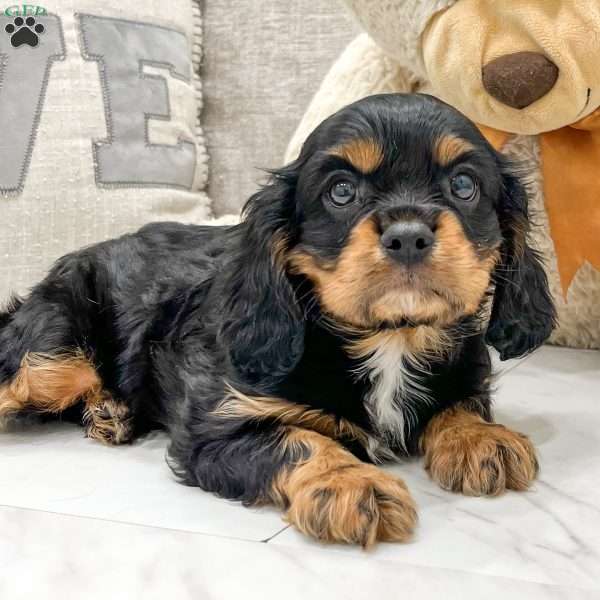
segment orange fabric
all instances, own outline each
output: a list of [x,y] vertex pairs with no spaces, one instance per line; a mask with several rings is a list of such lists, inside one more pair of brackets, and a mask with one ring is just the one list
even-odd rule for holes
[[[564,298],[578,270],[586,261],[600,271],[600,109],[591,115],[570,126],[539,135],[546,211],[549,219],[551,235],[554,243]],[[512,134],[479,125],[481,132],[496,149],[501,149]]]

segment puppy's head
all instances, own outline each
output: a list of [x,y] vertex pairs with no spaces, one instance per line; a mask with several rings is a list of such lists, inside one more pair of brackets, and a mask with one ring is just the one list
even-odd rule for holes
[[256,324],[258,306],[264,307],[268,345],[279,354],[276,362],[297,360],[301,351],[302,311],[288,274],[308,279],[321,309],[331,320],[359,329],[425,325],[445,327],[479,311],[493,281],[497,286],[488,338],[506,358],[526,353],[544,341],[552,328],[554,313],[543,270],[535,253],[527,246],[527,198],[522,186],[507,165],[466,118],[446,104],[427,96],[385,95],[371,97],[347,107],[322,123],[307,140],[297,161],[274,174],[273,183],[250,200],[246,210],[248,233],[255,237],[247,260],[262,270],[262,276],[250,269],[247,275],[253,290],[261,279],[265,298],[260,293],[251,303]]

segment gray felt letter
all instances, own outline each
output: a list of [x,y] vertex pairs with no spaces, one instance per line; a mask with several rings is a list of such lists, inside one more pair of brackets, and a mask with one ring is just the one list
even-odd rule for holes
[[36,46],[25,43],[14,47],[10,39],[14,37],[9,31],[18,31],[19,27],[15,27],[13,20],[0,15],[0,193],[19,193],[23,189],[42,111],[52,63],[55,60],[63,60],[65,50],[60,19],[54,15],[48,15],[38,19],[38,25],[43,25],[44,31],[38,36],[39,40]]
[[79,14],[84,59],[98,61],[103,90],[108,137],[93,143],[97,183],[105,185],[136,186],[167,186],[188,189],[192,187],[196,162],[196,149],[194,143],[182,139],[176,146],[150,143],[148,136],[148,118],[170,120],[170,109],[167,83],[163,77],[144,73],[144,65],[169,68],[171,76],[188,82],[191,78],[190,54],[186,37],[183,33],[163,27],[128,21]]

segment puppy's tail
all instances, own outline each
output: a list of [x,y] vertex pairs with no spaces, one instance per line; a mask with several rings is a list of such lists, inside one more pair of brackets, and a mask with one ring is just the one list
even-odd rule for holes
[[6,327],[10,321],[12,317],[23,304],[23,300],[19,297],[15,295],[10,298],[6,305],[2,308],[0,308],[0,331]]

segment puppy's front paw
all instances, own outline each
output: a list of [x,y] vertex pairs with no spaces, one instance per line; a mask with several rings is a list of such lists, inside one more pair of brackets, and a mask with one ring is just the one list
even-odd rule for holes
[[370,547],[377,541],[403,542],[409,539],[416,524],[417,516],[413,499],[402,481],[371,465],[363,464],[351,464],[334,468],[306,482],[293,498],[286,515],[287,520],[304,533],[322,541],[349,543]]
[[538,473],[538,463],[533,445],[526,436],[512,431],[501,425],[480,421],[449,427],[438,432],[435,436],[428,440],[425,453],[425,465],[431,476],[442,488],[453,491],[475,496],[488,495],[497,495],[508,489],[521,491],[527,489]]
[[87,437],[97,440],[106,445],[116,445],[130,442],[133,435],[133,420],[130,411],[124,403],[118,402],[107,392],[103,391],[87,403],[84,413],[84,421]]

